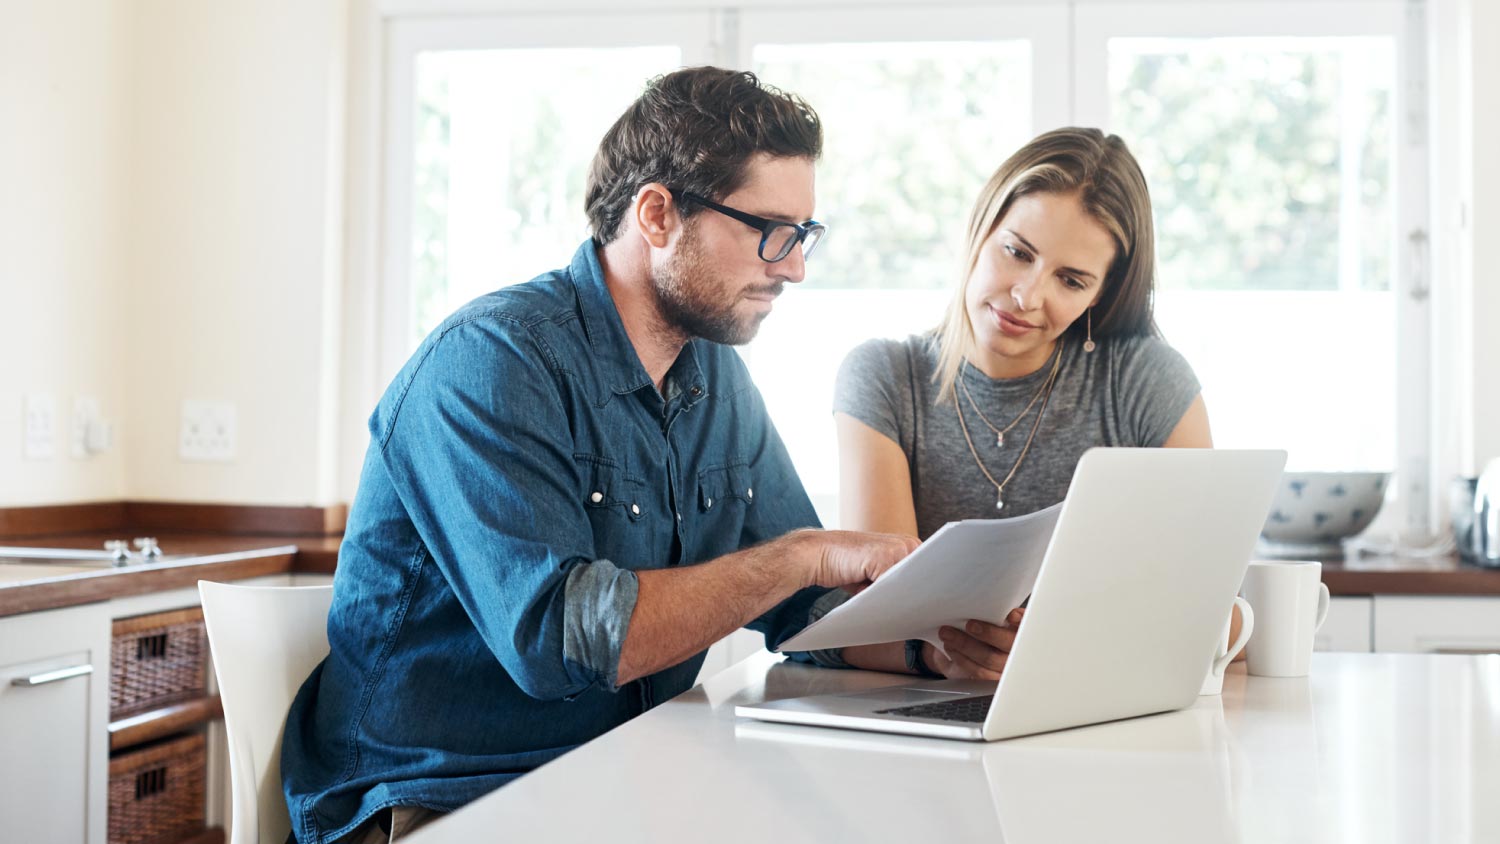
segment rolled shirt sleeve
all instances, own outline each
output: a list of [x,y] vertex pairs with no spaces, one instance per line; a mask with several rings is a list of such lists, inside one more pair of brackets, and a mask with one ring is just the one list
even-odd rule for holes
[[637,596],[639,581],[634,572],[622,570],[606,558],[587,564],[575,565],[568,574],[565,586],[563,656],[565,663],[585,667],[593,672],[596,680],[612,690],[619,689],[617,675],[621,652]]

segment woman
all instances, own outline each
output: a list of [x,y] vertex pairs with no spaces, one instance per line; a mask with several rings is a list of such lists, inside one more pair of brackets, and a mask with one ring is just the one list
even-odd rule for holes
[[[841,461],[841,528],[928,537],[949,520],[1021,516],[1062,501],[1082,452],[1093,446],[1211,447],[1210,425],[1197,380],[1187,362],[1161,339],[1152,315],[1155,256],[1151,206],[1141,169],[1120,139],[1093,129],[1066,128],[1040,135],[1009,158],[986,183],[970,217],[964,273],[942,323],[935,330],[900,341],[871,340],[853,350],[839,371],[834,406]],[[997,677],[1024,610],[1015,610],[1003,629],[981,624],[964,631],[944,628],[946,657],[931,647],[908,646],[908,667],[954,676]],[[869,656],[852,647],[844,655],[852,662],[868,662]]]

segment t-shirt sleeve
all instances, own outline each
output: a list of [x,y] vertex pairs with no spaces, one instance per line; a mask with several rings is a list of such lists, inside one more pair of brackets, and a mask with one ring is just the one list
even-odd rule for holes
[[1125,344],[1119,366],[1115,395],[1118,418],[1131,439],[1130,445],[1141,447],[1159,447],[1163,445],[1201,391],[1201,386],[1190,364],[1181,354],[1163,341],[1153,337]]
[[908,363],[903,347],[897,342],[881,339],[865,341],[850,352],[842,363],[835,382],[833,411],[847,414],[896,442],[901,444],[902,410],[910,406]]

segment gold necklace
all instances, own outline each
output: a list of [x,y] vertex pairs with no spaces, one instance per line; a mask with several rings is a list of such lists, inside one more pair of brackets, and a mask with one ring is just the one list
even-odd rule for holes
[[1003,510],[1003,490],[1013,477],[1027,454],[1038,429],[1048,403],[1057,372],[1057,365],[1053,369],[1049,375],[1043,391],[1042,403],[1029,434],[1018,457],[1003,481],[997,482],[985,466],[973,444],[955,392],[954,397],[955,410],[968,447],[981,472],[990,483],[997,488],[996,510]]
[[1005,434],[1015,427],[1029,412],[1040,398],[1059,368],[1062,355],[1061,344],[1058,344],[1052,370],[1028,403],[1012,422],[1002,429],[998,428],[985,416],[970,392],[963,377],[963,367],[969,366],[966,359],[963,360],[958,380],[966,399],[973,410],[996,437],[996,448],[1004,447]]

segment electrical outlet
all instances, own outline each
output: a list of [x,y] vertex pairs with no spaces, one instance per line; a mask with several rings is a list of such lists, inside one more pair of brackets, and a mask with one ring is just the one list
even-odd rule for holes
[[233,402],[184,399],[182,405],[182,410],[179,449],[180,458],[185,461],[206,462],[233,462],[236,452],[237,409]]
[[27,460],[51,460],[55,454],[56,427],[56,408],[53,396],[46,394],[33,394],[25,397],[24,441],[23,454]]

